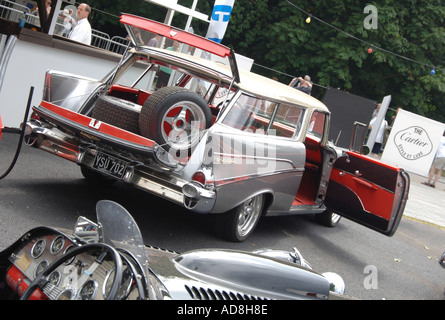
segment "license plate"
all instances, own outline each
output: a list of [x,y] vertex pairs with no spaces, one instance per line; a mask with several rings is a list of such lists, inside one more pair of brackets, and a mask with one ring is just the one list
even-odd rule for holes
[[126,162],[104,153],[98,151],[93,164],[93,168],[117,178],[121,179],[125,172],[127,166]]

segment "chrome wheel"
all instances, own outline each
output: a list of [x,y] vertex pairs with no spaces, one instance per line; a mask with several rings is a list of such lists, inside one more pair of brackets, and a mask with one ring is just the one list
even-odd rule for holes
[[163,141],[167,141],[170,147],[176,150],[186,150],[197,143],[199,140],[199,133],[206,128],[206,118],[202,109],[195,103],[188,101],[181,101],[171,106],[164,114],[161,120],[161,133]]
[[192,150],[199,141],[200,133],[212,125],[212,115],[209,107],[204,99],[195,93],[181,87],[164,87],[153,93],[143,104],[139,118],[139,127],[142,135],[157,142],[160,146],[169,151],[173,155],[179,157],[190,156]]
[[221,234],[226,240],[237,242],[242,242],[252,233],[260,219],[262,214],[265,200],[265,196],[261,194],[249,199],[235,208],[225,213],[220,214],[216,226],[217,232]]
[[237,231],[240,237],[247,237],[251,232],[256,225],[261,215],[263,206],[263,195],[258,195],[248,200],[241,205],[238,218]]

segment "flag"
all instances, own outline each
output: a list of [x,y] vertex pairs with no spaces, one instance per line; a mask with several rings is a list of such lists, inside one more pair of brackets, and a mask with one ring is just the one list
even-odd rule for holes
[[221,43],[227,28],[232,11],[234,4],[235,0],[215,0],[215,2],[209,26],[206,37],[207,38],[218,43]]

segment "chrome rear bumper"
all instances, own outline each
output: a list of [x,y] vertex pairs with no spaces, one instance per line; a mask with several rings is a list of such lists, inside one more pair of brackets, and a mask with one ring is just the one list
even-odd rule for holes
[[[214,206],[216,199],[216,195],[214,191],[207,190],[185,180],[168,170],[163,171],[158,169],[154,169],[140,162],[121,156],[112,155],[127,163],[126,168],[121,180],[128,184],[161,197],[177,204],[182,205],[189,210],[200,213],[209,213]],[[25,141],[29,146],[33,146],[70,161],[105,175],[109,174],[94,167],[94,163],[96,156],[99,151],[97,146],[54,128],[49,129],[42,126],[40,122],[32,120],[27,123],[25,135]],[[191,190],[185,186],[193,186],[197,192],[192,197],[184,195],[184,190]]]

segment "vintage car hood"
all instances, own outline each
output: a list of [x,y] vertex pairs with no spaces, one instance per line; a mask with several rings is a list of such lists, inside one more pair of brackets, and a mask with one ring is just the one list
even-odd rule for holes
[[147,249],[150,268],[165,286],[173,299],[230,299],[234,297],[240,299],[327,299],[329,295],[329,283],[326,278],[310,270],[292,263],[252,253],[222,249],[207,249],[191,251],[181,254],[165,251],[163,255],[158,249]]

